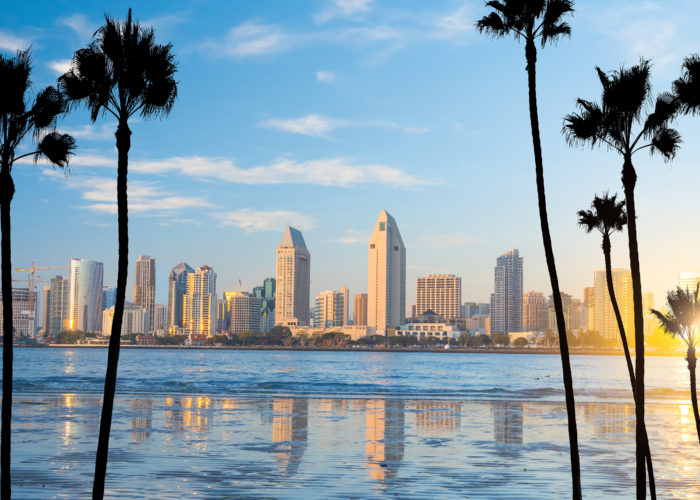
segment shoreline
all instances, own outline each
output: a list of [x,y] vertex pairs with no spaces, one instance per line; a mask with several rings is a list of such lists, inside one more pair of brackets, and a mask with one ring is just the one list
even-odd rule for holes
[[[222,350],[245,351],[314,351],[327,352],[331,351],[344,352],[418,353],[502,354],[536,354],[557,355],[561,353],[558,348],[518,348],[506,347],[476,348],[462,347],[446,349],[433,349],[389,348],[369,347],[365,348],[297,346],[292,347],[282,346],[180,346],[154,345],[121,345],[121,349],[147,349],[156,350],[164,349],[173,350]],[[102,349],[108,348],[108,344],[50,344],[42,346],[15,345],[14,348],[20,348],[89,349],[93,348]],[[602,350],[586,348],[582,349],[570,349],[570,355],[581,355],[624,356],[623,349],[608,349]],[[665,356],[672,357],[685,355],[683,352],[661,351],[656,352],[645,350],[645,356]],[[634,357],[634,349],[630,349],[631,353]]]

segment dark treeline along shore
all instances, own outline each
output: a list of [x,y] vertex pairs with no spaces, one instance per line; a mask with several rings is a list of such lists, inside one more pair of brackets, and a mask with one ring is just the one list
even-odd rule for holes
[[[92,43],[74,54],[70,70],[58,79],[58,83],[29,96],[31,64],[28,50],[11,57],[0,55],[0,224],[2,231],[2,297],[4,310],[1,488],[2,498],[11,499],[11,444],[13,326],[12,322],[10,206],[15,192],[11,174],[13,164],[23,157],[44,158],[58,168],[66,167],[77,146],[73,138],[56,130],[56,119],[85,105],[93,122],[102,117],[116,121],[118,246],[117,298],[109,345],[93,485],[93,498],[103,498],[120,346],[128,263],[128,218],[127,187],[128,155],[131,145],[130,119],[167,116],[177,99],[176,65],[171,44],[157,44],[154,31],[132,20],[131,9],[123,22],[106,15],[104,24],[95,32]],[[666,92],[651,94],[651,63],[642,57],[638,64],[609,73],[595,67],[602,89],[600,101],[576,99],[577,110],[564,118],[563,134],[570,145],[603,146],[621,156],[621,178],[624,200],[606,196],[594,198],[592,211],[579,213],[579,222],[588,230],[598,229],[603,237],[603,254],[609,271],[610,233],[627,227],[628,251],[633,285],[634,327],[630,333],[620,329],[635,406],[636,426],[636,495],[639,500],[647,496],[647,473],[650,497],[656,498],[653,470],[653,444],[647,441],[645,414],[645,365],[644,318],[635,197],[637,175],[633,160],[643,149],[668,161],[674,158],[682,142],[679,132],[671,126],[679,115],[696,115],[700,110],[700,56],[691,55],[679,63],[682,73]],[[573,499],[582,499],[578,437],[570,356],[575,339],[567,333],[548,218],[544,177],[544,165],[538,110],[536,70],[538,51],[572,35],[570,21],[574,12],[573,0],[506,0],[486,2],[487,14],[476,23],[476,30],[494,38],[511,37],[524,44],[530,121],[538,205],[544,253],[551,284],[557,327],[554,337],[561,358],[567,417]],[[695,368],[696,324],[700,318],[697,290],[674,290],[668,293],[669,312],[653,311],[667,333],[681,338],[686,344],[694,415],[700,440],[700,419],[696,395]],[[282,344],[281,348],[344,348],[333,335],[320,341],[321,345],[297,346]],[[476,345],[460,346],[481,351],[481,345],[499,342],[495,336]],[[385,338],[388,345],[409,350],[414,347]],[[632,339],[636,347],[633,364],[628,345]],[[19,148],[34,139],[28,153]]]

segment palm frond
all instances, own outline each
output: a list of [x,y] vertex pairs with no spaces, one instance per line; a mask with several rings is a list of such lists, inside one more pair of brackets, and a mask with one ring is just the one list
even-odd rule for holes
[[544,47],[547,43],[552,42],[556,43],[561,37],[570,37],[571,33],[571,28],[569,24],[561,19],[568,14],[573,14],[574,10],[572,1],[568,0],[549,0],[546,5],[541,26],[541,46]]
[[651,141],[650,153],[654,154],[658,154],[662,155],[665,161],[669,161],[674,158],[682,142],[680,135],[675,129],[664,127],[656,131]]
[[680,111],[685,114],[693,114],[700,113],[700,55],[694,54],[684,59],[681,77],[673,82],[673,91],[679,103]]
[[35,134],[39,133],[41,129],[46,128],[50,126],[54,126],[59,115],[63,114],[67,109],[67,103],[62,94],[56,88],[49,86],[38,94],[32,109],[32,119],[35,129]]
[[25,94],[31,83],[30,75],[31,71],[31,61],[30,52],[28,49],[23,51],[18,50],[14,57],[6,57],[0,54],[0,115],[20,115],[26,111]]
[[67,166],[71,156],[76,148],[76,144],[74,138],[68,134],[63,134],[53,131],[44,136],[38,146],[39,155],[35,155],[35,162],[40,155],[44,157],[53,165],[62,168]]
[[578,218],[578,225],[584,228],[588,234],[595,229],[599,229],[599,220],[593,212],[589,210],[580,210],[577,212]]
[[490,14],[477,21],[475,25],[478,32],[494,38],[500,38],[510,34],[502,18],[495,12],[491,12]]
[[643,133],[645,137],[652,137],[655,133],[659,129],[667,126],[669,122],[674,119],[679,110],[679,102],[673,94],[667,92],[657,95],[654,111],[648,115],[647,119],[644,124]]

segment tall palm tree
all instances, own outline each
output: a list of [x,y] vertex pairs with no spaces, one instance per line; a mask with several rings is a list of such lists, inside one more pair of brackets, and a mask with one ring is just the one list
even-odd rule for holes
[[700,319],[700,302],[698,298],[698,286],[693,292],[679,287],[667,293],[667,301],[670,311],[665,314],[652,308],[651,312],[659,321],[664,331],[672,336],[681,338],[687,344],[687,364],[690,375],[690,386],[691,398],[699,443],[700,441],[700,414],[698,408],[696,381],[696,366],[697,360],[695,352],[695,348],[700,340],[697,329],[697,323]]
[[[579,223],[588,233],[598,229],[603,238],[602,247],[604,255],[607,287],[617,323],[626,361],[634,399],[636,400],[636,381],[625,330],[615,293],[612,275],[611,256],[611,248],[610,235],[615,232],[622,232],[624,227],[627,223],[627,216],[624,201],[617,202],[617,195],[610,195],[606,192],[602,197],[596,196],[591,204],[591,210],[582,210],[578,211]],[[646,459],[650,489],[652,499],[656,498],[654,475],[649,443],[645,427],[644,438],[646,442]]]
[[517,41],[524,41],[528,80],[530,121],[533,146],[540,221],[543,242],[554,302],[558,333],[567,411],[571,461],[573,497],[577,499],[581,498],[580,467],[573,387],[563,307],[548,222],[536,90],[536,80],[537,42],[543,48],[549,43],[556,42],[563,37],[570,37],[571,29],[564,17],[573,13],[573,2],[569,0],[505,0],[486,2],[486,6],[493,10],[475,24],[479,32],[497,38],[513,36]]
[[[17,51],[16,57],[6,57],[0,54],[0,224],[2,233],[1,254],[3,316],[3,387],[2,399],[1,466],[0,497],[9,499],[11,495],[10,467],[11,463],[11,421],[12,399],[13,339],[11,264],[11,216],[10,207],[15,190],[11,173],[14,163],[23,158],[32,157],[35,161],[43,157],[53,165],[62,168],[68,166],[69,158],[75,148],[75,141],[70,135],[58,133],[55,129],[57,118],[66,111],[67,105],[61,93],[55,88],[50,86],[40,91],[33,100],[28,99],[27,92],[31,85],[31,63],[29,51]],[[37,143],[33,151],[16,156],[17,148],[28,135]]]
[[680,78],[673,82],[673,90],[680,107],[680,111],[685,114],[695,114],[700,113],[700,55],[694,54],[685,58],[682,68],[682,74]]
[[648,148],[652,154],[659,153],[668,161],[675,156],[681,142],[679,133],[668,125],[678,112],[678,104],[672,94],[664,93],[657,96],[653,110],[647,110],[651,95],[649,61],[642,60],[637,65],[607,74],[600,69],[596,68],[603,89],[600,103],[578,99],[579,112],[565,116],[564,132],[569,143],[594,146],[602,144],[623,156],[622,176],[628,219],[628,242],[633,292],[635,333],[636,455],[637,498],[644,498],[646,494],[644,430],[645,426],[644,409],[644,339],[642,293],[637,236],[635,198],[634,193],[637,176],[632,160],[633,154]]
[[70,100],[77,104],[86,104],[93,122],[101,115],[111,115],[117,120],[116,145],[118,152],[117,179],[118,237],[119,251],[116,301],[108,352],[108,359],[93,488],[93,498],[103,498],[114,395],[116,383],[122,321],[124,307],[128,264],[128,227],[127,182],[128,154],[131,143],[131,133],[128,123],[129,119],[137,114],[144,118],[164,116],[170,112],[177,95],[177,84],[174,78],[176,68],[171,44],[162,45],[156,44],[153,29],[141,27],[138,22],[133,22],[130,8],[125,22],[105,16],[105,24],[96,31],[94,41],[87,47],[76,52],[72,61],[72,68],[59,79],[61,87]]

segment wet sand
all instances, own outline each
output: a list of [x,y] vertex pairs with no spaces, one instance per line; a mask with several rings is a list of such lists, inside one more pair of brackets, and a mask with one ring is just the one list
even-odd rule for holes
[[[354,399],[250,396],[241,398],[200,395],[121,395],[116,398],[107,481],[108,498],[360,498],[383,497],[418,498],[566,498],[570,496],[569,454],[564,403],[536,401],[480,401],[358,398]],[[18,393],[15,397],[13,439],[13,491],[15,498],[86,498],[90,496],[101,399],[96,395]],[[577,404],[584,498],[634,498],[634,408],[630,403],[594,402]],[[691,498],[700,491],[700,452],[689,402],[667,400],[647,405],[648,425],[660,498]]]

